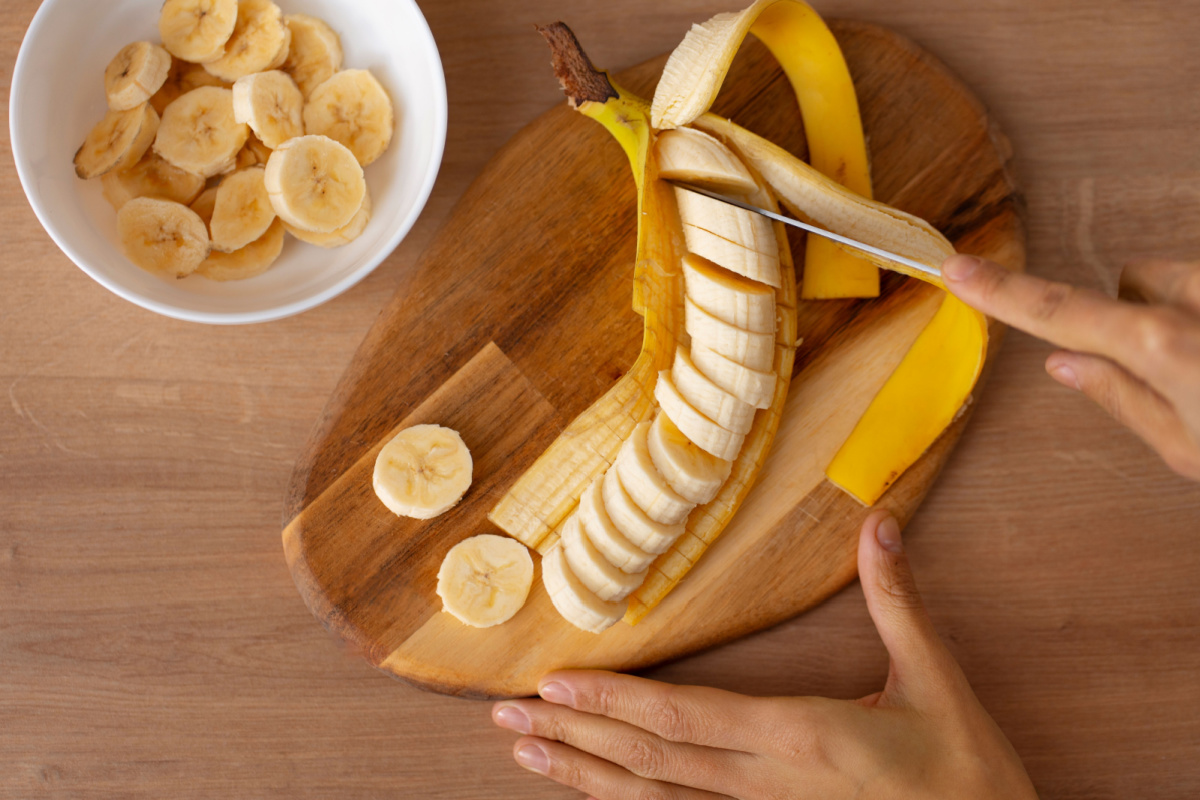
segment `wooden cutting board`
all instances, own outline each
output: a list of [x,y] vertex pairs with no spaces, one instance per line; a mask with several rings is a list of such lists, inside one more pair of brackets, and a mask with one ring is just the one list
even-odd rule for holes
[[[462,538],[495,530],[486,512],[568,423],[629,368],[639,351],[643,323],[630,307],[636,230],[634,185],[625,156],[600,126],[562,105],[544,114],[516,135],[485,168],[372,328],[343,376],[294,472],[285,508],[284,552],[300,593],[318,620],[385,672],[423,688],[475,698],[532,695],[539,675],[559,667],[639,668],[686,654],[780,622],[820,602],[856,577],[856,536],[867,510],[824,480],[822,471],[938,304],[938,291],[890,273],[878,300],[800,303],[796,372],[771,456],[737,517],[671,595],[636,627],[620,623],[599,636],[579,631],[560,619],[537,576],[527,604],[511,621],[487,630],[470,629],[440,610],[435,575],[445,553]],[[862,23],[833,23],[855,80],[869,143],[877,198],[929,220],[959,248],[1023,269],[1025,253],[1020,200],[1007,167],[1010,149],[979,102],[941,63],[898,34]],[[376,452],[397,429],[428,421],[458,429],[474,456],[474,484],[459,506],[430,523],[396,518],[372,495],[371,474]],[[714,109],[804,157],[804,128],[787,82],[764,47],[750,40],[740,54]],[[921,502],[962,432],[970,413],[963,415],[880,502],[906,522]],[[650,98],[665,55],[617,75],[625,86]],[[1001,331],[993,324],[992,358]]]

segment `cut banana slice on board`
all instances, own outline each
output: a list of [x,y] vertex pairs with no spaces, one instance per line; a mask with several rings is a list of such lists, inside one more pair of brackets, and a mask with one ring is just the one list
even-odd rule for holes
[[235,120],[248,124],[255,135],[267,148],[275,149],[288,140],[305,134],[303,116],[304,98],[293,79],[285,71],[271,70],[241,77],[233,85],[233,103]]
[[776,288],[781,285],[778,243],[769,220],[760,215],[676,186],[675,194],[688,251],[705,258],[733,272]]
[[627,573],[634,574],[644,572],[656,556],[641,549],[631,542],[613,523],[604,506],[602,494],[602,486],[604,478],[600,477],[594,480],[583,493],[580,499],[577,514],[590,541],[609,563]]
[[759,371],[769,371],[774,363],[775,339],[773,334],[749,331],[732,325],[713,316],[697,306],[691,299],[685,297],[685,328],[695,343],[713,350],[740,364]]
[[238,15],[238,0],[166,0],[161,9],[159,20],[159,30],[165,49],[178,58],[188,62],[201,63],[216,59],[224,55],[226,43],[233,33]]
[[614,525],[632,543],[645,552],[657,555],[666,551],[684,532],[684,523],[668,525],[653,520],[638,506],[622,483],[616,468],[609,468],[601,484],[604,507]]
[[179,169],[152,152],[147,152],[138,163],[126,170],[111,171],[102,176],[101,183],[104,197],[117,211],[127,202],[138,197],[148,197],[170,200],[186,205],[193,203],[205,187],[205,178]]
[[270,0],[238,0],[236,22],[232,33],[224,46],[224,54],[215,60],[204,62],[204,68],[211,74],[226,81],[233,82],[244,76],[276,68],[286,60],[292,34],[283,21],[282,10]]
[[394,114],[391,100],[374,75],[367,70],[354,69],[338,72],[315,88],[308,97],[304,110],[304,122],[307,133],[327,136],[343,144],[351,150],[362,166],[369,165],[382,155],[390,143],[394,128]]
[[699,185],[720,193],[743,195],[754,193],[758,188],[753,178],[742,162],[733,155],[731,151],[711,135],[692,128],[679,128],[659,133],[656,141],[660,166],[659,177],[668,180],[675,180]]
[[[776,329],[775,291],[763,284],[746,279],[693,254],[688,254],[683,258],[682,263],[687,296],[701,309],[731,325],[752,331],[773,334]],[[678,129],[675,133],[686,129]]]
[[655,397],[664,413],[684,436],[704,451],[721,459],[734,461],[740,451],[745,437],[723,428],[689,404],[674,385],[669,370],[660,371],[655,387]]
[[624,616],[628,603],[626,599],[615,603],[603,601],[587,588],[571,571],[561,542],[548,550],[542,560],[543,582],[554,606],[565,620],[584,631],[599,633],[612,626]]
[[210,253],[208,230],[202,219],[187,206],[171,201],[142,197],[126,202],[117,214],[117,230],[124,252],[134,264],[149,272],[181,278],[193,273]]
[[563,526],[561,540],[568,565],[572,573],[592,592],[602,600],[610,602],[621,601],[642,584],[647,571],[629,574],[612,565],[589,539],[578,515],[572,515]]
[[231,90],[217,87],[201,87],[181,96],[167,107],[154,142],[154,151],[179,168],[208,178],[230,171],[236,163],[236,156],[249,138],[249,127],[237,122],[234,116]]
[[129,110],[147,102],[166,82],[172,63],[171,55],[164,49],[148,42],[136,42],[123,47],[105,69],[105,89],[109,109],[114,111]]
[[431,519],[448,510],[458,503],[471,484],[473,464],[469,451],[458,433],[452,429],[426,423],[404,429],[386,444],[377,456],[373,476],[373,485],[377,495],[387,508],[397,515],[421,519]]
[[613,467],[621,485],[639,508],[653,521],[666,525],[674,525],[684,522],[695,504],[676,493],[665,478],[655,467],[648,448],[647,439],[650,423],[644,422],[638,424],[620,449]]
[[325,248],[334,248],[347,245],[362,235],[370,221],[372,212],[372,203],[369,189],[364,196],[363,203],[359,210],[347,225],[331,233],[320,233],[308,231],[284,223],[286,230],[298,239],[306,243]]
[[218,188],[214,210],[209,224],[213,248],[225,253],[231,253],[248,245],[263,236],[275,220],[276,216],[264,183],[265,167],[252,167],[235,173],[223,180]]
[[315,88],[341,70],[343,61],[343,49],[338,34],[323,20],[304,14],[292,14],[284,17],[285,23],[291,31],[292,39],[288,56],[282,67],[295,81],[306,99]]
[[694,340],[689,354],[697,368],[715,384],[736,397],[756,408],[763,409],[770,407],[775,392],[776,376],[773,372],[764,372],[751,369],[728,358]]
[[751,430],[755,412],[755,407],[739,399],[714,383],[697,368],[686,350],[680,347],[676,353],[671,372],[673,382],[680,395],[693,407],[718,425],[737,434],[746,434]]
[[74,158],[75,170],[79,178],[88,179],[99,177],[113,170],[122,170],[133,166],[141,159],[154,141],[160,126],[159,116],[148,103],[125,111],[109,111],[99,123],[91,130]]
[[261,237],[242,248],[231,253],[227,253],[214,249],[196,271],[196,275],[220,282],[243,280],[259,275],[268,270],[280,256],[285,242],[285,231],[281,222],[276,219]]
[[718,458],[700,448],[685,436],[664,413],[659,413],[650,426],[647,436],[648,449],[655,468],[679,495],[698,505],[710,502],[728,479],[732,470],[733,462]]
[[489,534],[483,534],[463,540],[449,550],[438,572],[437,593],[443,602],[443,609],[465,624],[479,628],[493,627],[513,617],[525,603],[533,581],[534,567],[532,558],[524,545],[508,537]]
[[366,186],[361,165],[345,146],[325,136],[308,135],[287,141],[270,155],[265,174],[266,187],[275,211],[284,221],[297,228],[320,233],[331,233],[348,225],[361,208],[366,192]]

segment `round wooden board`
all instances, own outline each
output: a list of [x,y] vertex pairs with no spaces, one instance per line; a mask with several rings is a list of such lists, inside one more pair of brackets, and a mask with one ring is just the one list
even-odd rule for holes
[[[528,695],[546,670],[563,667],[638,669],[768,627],[817,604],[855,578],[857,529],[868,511],[824,480],[823,469],[940,301],[933,288],[889,273],[878,300],[800,303],[795,378],[772,454],[737,517],[671,595],[635,628],[620,623],[599,636],[578,631],[557,616],[537,576],[527,604],[511,621],[486,631],[467,628],[440,610],[435,575],[446,550],[465,537],[494,530],[486,511],[568,423],[630,367],[639,350],[643,324],[630,307],[637,202],[625,157],[598,124],[560,105],[525,127],[485,168],[372,328],[343,377],[294,473],[285,508],[284,550],[300,593],[316,617],[383,671],[426,689],[478,698]],[[872,158],[876,198],[931,221],[959,248],[1023,270],[1026,251],[1020,201],[1007,166],[1010,150],[979,102],[942,64],[907,39],[874,25],[833,22],[855,80]],[[374,455],[395,428],[433,421],[459,429],[475,457],[474,486],[460,505],[431,523],[397,519],[376,500],[369,484]],[[752,40],[743,47],[714,110],[804,156],[803,128],[790,87],[764,47]],[[968,422],[967,412],[880,501],[906,522],[918,507]],[[649,98],[666,56],[619,73],[622,84]],[[1002,332],[994,325],[990,363]]]

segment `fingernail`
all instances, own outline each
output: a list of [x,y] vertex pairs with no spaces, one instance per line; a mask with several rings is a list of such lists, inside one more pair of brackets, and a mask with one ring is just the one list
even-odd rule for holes
[[493,715],[493,719],[498,726],[528,735],[531,731],[531,725],[528,716],[520,709],[514,706],[505,706],[496,710]]
[[548,755],[539,747],[535,745],[525,745],[518,750],[515,757],[517,762],[523,767],[543,775],[548,773],[549,762]]
[[558,682],[551,682],[539,688],[539,693],[542,698],[555,704],[573,706],[573,695],[569,688]]
[[903,552],[900,528],[895,518],[889,515],[877,524],[876,533],[876,538],[881,547],[892,553],[899,554]]
[[1073,368],[1066,364],[1062,364],[1049,367],[1049,373],[1053,379],[1065,386],[1078,390],[1081,388],[1079,382],[1078,377]]
[[945,260],[942,269],[942,273],[945,278],[954,281],[963,281],[969,278],[983,262],[978,257],[963,255],[957,255]]

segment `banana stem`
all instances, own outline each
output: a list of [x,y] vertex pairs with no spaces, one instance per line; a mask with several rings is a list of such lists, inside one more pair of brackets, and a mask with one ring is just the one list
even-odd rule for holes
[[564,23],[560,21],[547,26],[535,26],[551,49],[553,70],[574,109],[585,102],[603,103],[610,99],[615,99],[620,96],[605,72],[596,68],[585,53],[573,31]]

